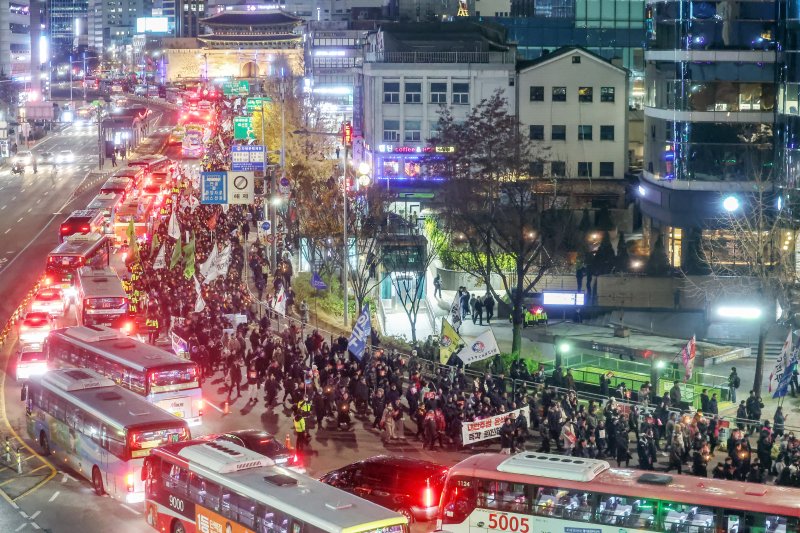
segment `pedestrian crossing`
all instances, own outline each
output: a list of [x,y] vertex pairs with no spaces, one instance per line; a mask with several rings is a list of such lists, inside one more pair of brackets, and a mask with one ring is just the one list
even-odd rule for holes
[[97,138],[97,133],[96,129],[91,128],[81,129],[74,128],[68,130],[51,133],[48,137],[65,137],[69,138],[88,137]]

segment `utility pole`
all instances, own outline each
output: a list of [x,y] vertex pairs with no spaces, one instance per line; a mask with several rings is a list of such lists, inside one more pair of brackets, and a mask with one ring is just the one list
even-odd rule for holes
[[[349,272],[348,274],[349,264],[349,252],[347,232],[347,225],[348,221],[347,212],[347,187],[348,189],[347,176],[348,146],[347,142],[343,142],[343,181],[342,179],[343,191],[343,258],[342,279],[344,311],[344,327],[349,328],[349,313],[348,290]],[[342,127],[344,128],[344,122]]]
[[70,96],[70,102],[72,105],[73,97],[73,73],[72,69],[73,61],[73,57],[71,54],[69,57],[69,74]]

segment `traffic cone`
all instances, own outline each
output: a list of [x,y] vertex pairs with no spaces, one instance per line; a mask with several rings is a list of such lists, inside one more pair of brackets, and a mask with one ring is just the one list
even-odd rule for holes
[[227,400],[223,402],[223,415],[226,415],[230,413],[230,404]]
[[286,448],[290,450],[294,449],[292,445],[291,438],[289,433],[286,434],[286,435],[284,444]]

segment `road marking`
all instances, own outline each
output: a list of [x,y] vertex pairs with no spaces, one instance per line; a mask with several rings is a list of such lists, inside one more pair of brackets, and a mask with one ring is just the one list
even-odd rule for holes
[[1,207],[0,206],[0,210],[3,210],[8,206],[4,205]]
[[38,200],[37,198],[36,204],[39,204],[41,202],[41,198],[39,198]]
[[13,202],[16,201],[17,197],[18,196],[14,196],[11,201]]
[[[49,466],[49,465],[44,464],[46,465],[42,465],[30,471],[29,474],[31,474]],[[31,456],[28,458],[32,458],[35,456]]]
[[17,221],[17,223],[20,223],[22,221],[24,217],[20,217]]
[[8,228],[4,233],[4,234],[8,234],[11,230],[11,228]]
[[39,525],[34,522],[32,522],[31,525],[34,529],[39,530],[41,529]]
[[142,514],[138,511],[124,504],[120,505],[124,508],[137,515],[138,515]]
[[15,529],[16,532],[20,531],[28,525],[28,523],[27,522],[22,524]]
[[47,191],[45,191],[44,194],[45,196],[49,194],[49,190]]
[[27,212],[30,213],[32,211],[32,207],[28,209]]
[[49,500],[47,501],[52,502],[60,495],[60,491],[56,491],[49,499]]
[[27,514],[23,511],[20,510],[19,512],[21,516],[25,519],[27,519],[29,518]]
[[42,511],[38,510],[31,515],[29,516],[30,520],[35,520],[38,515],[42,513],[40,512]]
[[26,189],[24,188],[22,188],[20,192],[22,193],[26,192]]

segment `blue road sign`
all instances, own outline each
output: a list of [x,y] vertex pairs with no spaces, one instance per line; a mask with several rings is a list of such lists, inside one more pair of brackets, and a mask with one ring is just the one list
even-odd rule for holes
[[216,204],[223,205],[228,203],[227,172],[201,172],[201,204]]
[[268,221],[263,221],[261,224],[261,229],[265,232],[269,232],[271,227],[271,223]]
[[249,172],[264,171],[264,162],[265,150],[264,146],[258,145],[233,145],[231,148],[231,155],[232,159],[231,166],[231,170],[237,172]]

